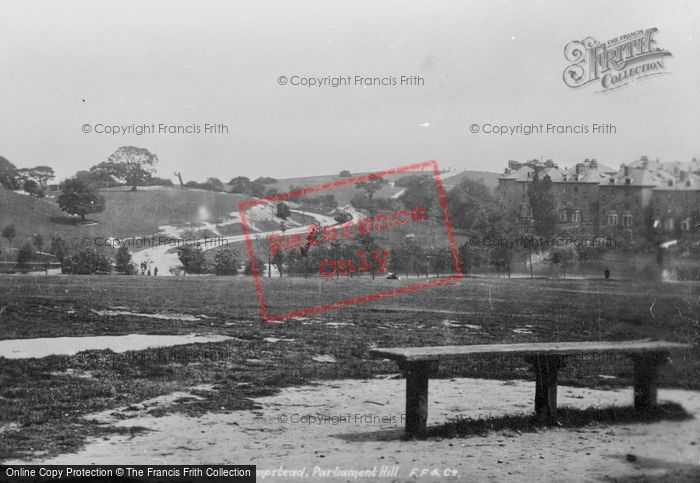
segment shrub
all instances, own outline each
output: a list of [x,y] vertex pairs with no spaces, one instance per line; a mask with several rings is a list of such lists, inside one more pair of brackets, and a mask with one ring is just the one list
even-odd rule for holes
[[207,268],[206,263],[206,258],[201,248],[198,244],[197,246],[187,246],[178,249],[178,256],[180,263],[182,263],[185,273],[200,274],[205,273]]
[[[266,264],[261,258],[255,257],[255,263],[257,270],[258,275],[262,275],[266,268]],[[250,260],[246,263],[244,273],[246,275],[253,275],[253,268]]]
[[110,259],[93,249],[84,249],[76,254],[69,257],[65,257],[62,264],[62,273],[75,274],[93,274],[97,273],[102,274],[111,272],[112,267]]
[[33,259],[34,253],[29,243],[25,243],[20,249],[17,256],[17,265],[21,267],[25,266]]
[[216,275],[234,275],[238,274],[239,264],[238,254],[234,251],[229,249],[225,249],[217,252],[215,256],[214,266]]
[[126,245],[121,245],[118,250],[115,259],[115,267],[116,271],[128,275],[134,275],[138,269],[132,261],[132,257]]

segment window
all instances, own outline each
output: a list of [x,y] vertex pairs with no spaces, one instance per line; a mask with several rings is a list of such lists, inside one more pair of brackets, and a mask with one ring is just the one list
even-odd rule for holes
[[623,226],[627,227],[631,227],[632,225],[632,215],[629,213],[624,213],[622,218]]
[[560,213],[560,221],[562,222],[566,222],[567,220],[567,214],[566,210],[562,210]]
[[616,212],[609,212],[607,215],[607,221],[608,225],[613,226],[619,225],[618,224],[618,216]]
[[681,229],[685,231],[691,230],[690,229],[690,219],[683,219],[681,223]]
[[581,214],[580,210],[575,210],[573,213],[572,221],[578,223],[580,223],[581,219]]
[[674,219],[670,217],[664,220],[664,229],[667,231],[672,231],[674,228]]
[[528,205],[524,204],[522,204],[521,207],[521,212],[520,216],[524,218],[527,217],[528,217]]
[[574,187],[574,193],[578,193],[578,187]]

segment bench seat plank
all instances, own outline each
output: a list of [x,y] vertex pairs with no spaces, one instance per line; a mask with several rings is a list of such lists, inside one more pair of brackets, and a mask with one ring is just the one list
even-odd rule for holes
[[437,361],[449,358],[479,354],[504,354],[527,355],[533,354],[550,355],[572,355],[599,352],[633,354],[686,348],[690,347],[686,344],[644,339],[646,340],[624,341],[563,342],[471,345],[415,347],[389,348],[374,349],[370,351],[370,356],[374,358],[382,358],[408,362],[427,361]]

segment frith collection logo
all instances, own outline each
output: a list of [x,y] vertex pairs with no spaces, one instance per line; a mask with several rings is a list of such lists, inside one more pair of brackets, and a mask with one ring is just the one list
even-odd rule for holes
[[631,82],[650,76],[666,73],[665,68],[664,57],[673,55],[668,51],[658,47],[654,36],[659,29],[649,28],[644,30],[640,30],[611,39],[606,42],[598,42],[590,36],[581,41],[572,41],[565,46],[564,52],[566,60],[572,63],[564,69],[563,78],[566,85],[572,88],[577,88],[599,82],[601,87],[600,92],[607,91],[629,85]]

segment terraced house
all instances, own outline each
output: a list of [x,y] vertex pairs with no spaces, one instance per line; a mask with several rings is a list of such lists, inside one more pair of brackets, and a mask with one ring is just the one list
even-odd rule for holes
[[587,159],[571,168],[560,169],[552,160],[535,160],[523,162],[509,161],[508,167],[498,180],[497,194],[502,210],[523,224],[533,224],[532,213],[528,197],[528,189],[536,172],[541,179],[548,175],[552,181],[552,192],[557,204],[559,225],[576,224],[594,227],[607,227],[640,228],[649,223],[666,232],[678,230],[692,230],[700,227],[700,163],[695,159],[689,163],[665,163],[650,160],[644,156],[634,162],[614,169],[599,163],[594,159]]

